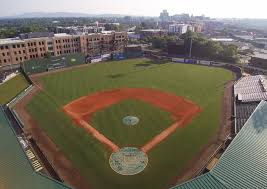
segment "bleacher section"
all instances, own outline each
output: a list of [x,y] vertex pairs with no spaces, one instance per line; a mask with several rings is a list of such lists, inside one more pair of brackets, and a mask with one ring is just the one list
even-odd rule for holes
[[[33,168],[28,160],[24,151],[22,147],[24,144],[20,143],[17,139],[14,132],[5,116],[2,106],[0,109],[0,139],[1,137],[0,150],[1,157],[0,166],[0,188],[7,189],[69,189],[71,188],[61,183],[42,175],[41,173],[35,172],[41,168],[39,164],[35,163]],[[34,159],[33,154],[28,151],[27,155]]]
[[251,102],[253,103],[237,103],[236,106],[236,112],[235,131],[236,135],[239,132],[245,123],[254,111],[258,105],[260,103],[256,102]]
[[262,100],[267,100],[267,91],[266,80],[266,76],[260,75],[256,75],[258,76],[250,76],[241,78],[234,86],[234,94],[237,99],[242,102],[253,102],[258,101],[258,102]]

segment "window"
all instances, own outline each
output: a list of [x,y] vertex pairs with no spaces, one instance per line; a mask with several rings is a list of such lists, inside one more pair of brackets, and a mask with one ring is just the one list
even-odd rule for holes
[[26,52],[24,49],[23,51],[24,55]]
[[8,46],[5,46],[6,49],[8,49]]
[[25,44],[22,44],[22,47],[25,47]]
[[41,42],[39,42],[39,45],[41,45]]
[[11,55],[9,54],[11,53],[7,52],[7,56]]
[[16,55],[17,53],[15,50],[14,54]]
[[2,53],[2,56],[5,56],[5,53]]
[[16,48],[16,45],[13,45],[13,48]]
[[6,59],[4,59],[4,63],[6,63]]
[[18,43],[17,48],[20,48],[20,45]]
[[1,46],[1,50],[5,49],[4,48],[4,46]]
[[18,61],[18,57],[16,57],[16,61]]
[[24,59],[27,60],[27,57],[25,55]]
[[20,57],[21,62],[22,61],[22,57]]
[[19,54],[21,54],[21,51],[19,51]]
[[42,45],[44,45],[44,41],[42,41]]
[[36,42],[34,42],[35,47],[36,46]]
[[30,52],[33,50],[29,49],[29,53]]

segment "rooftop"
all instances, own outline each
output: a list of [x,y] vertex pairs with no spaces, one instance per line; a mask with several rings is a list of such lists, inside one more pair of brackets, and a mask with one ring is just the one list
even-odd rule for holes
[[252,57],[263,59],[267,59],[267,54],[263,53],[259,53],[258,52],[254,53],[254,55]]
[[0,39],[0,45],[4,45],[18,43],[23,43],[24,41],[18,38],[7,38],[3,39]]
[[234,39],[230,38],[211,38],[212,41],[225,42],[231,42],[236,41]]
[[210,189],[224,189],[247,188],[267,188],[267,179],[266,181],[267,173],[265,170],[267,169],[266,159],[267,149],[267,102],[262,101],[237,135],[227,149],[220,159],[217,165],[209,172],[196,178],[177,186],[176,186],[171,189],[197,189],[201,188]]
[[164,32],[166,30],[156,29],[144,29],[146,30],[141,30],[141,32]]
[[34,170],[27,158],[25,153],[21,145],[16,137],[14,132],[9,123],[1,107],[0,108],[0,136],[1,140],[0,145],[1,152],[0,171],[0,188],[3,189],[63,189],[71,189],[63,184],[34,171]]
[[65,33],[58,33],[53,35],[56,37],[68,37],[72,36],[72,35]]

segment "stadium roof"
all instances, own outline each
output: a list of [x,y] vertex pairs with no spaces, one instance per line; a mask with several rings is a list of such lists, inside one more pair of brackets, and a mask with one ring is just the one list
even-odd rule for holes
[[256,75],[258,76],[249,76],[241,78],[234,86],[234,92],[235,96],[237,96],[239,101],[246,102],[254,102],[263,100],[267,100],[267,83],[266,76],[260,75]]
[[0,108],[0,140],[1,138],[0,147],[0,159],[1,157],[0,166],[0,188],[3,189],[71,189],[63,184],[40,174],[35,172],[27,158],[14,133],[1,107]]
[[267,171],[267,162],[266,164],[267,156],[267,102],[262,101],[248,120],[244,126],[229,146],[225,152],[220,159],[219,163],[209,172],[192,180],[177,186],[173,187],[173,189],[197,189],[201,188],[210,189],[208,188],[217,189],[226,189],[249,188],[267,188]]

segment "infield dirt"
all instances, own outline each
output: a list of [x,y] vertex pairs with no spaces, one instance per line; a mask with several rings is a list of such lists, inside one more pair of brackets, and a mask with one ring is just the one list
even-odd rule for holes
[[140,149],[146,153],[159,143],[165,139],[177,129],[177,128],[182,127],[192,120],[195,115],[201,111],[200,107],[189,101],[181,97],[168,93],[153,89],[137,88],[125,88],[123,89],[116,89],[105,91],[98,92],[94,94],[87,96],[82,97],[71,102],[63,107],[64,112],[68,115],[74,120],[76,124],[80,126],[102,143],[114,152],[118,151],[119,147],[103,135],[97,131],[94,127],[89,124],[86,120],[90,120],[90,117],[97,111],[112,105],[126,99],[135,99],[140,100],[153,105],[171,113],[174,123],[166,129],[159,134],[154,137]]

